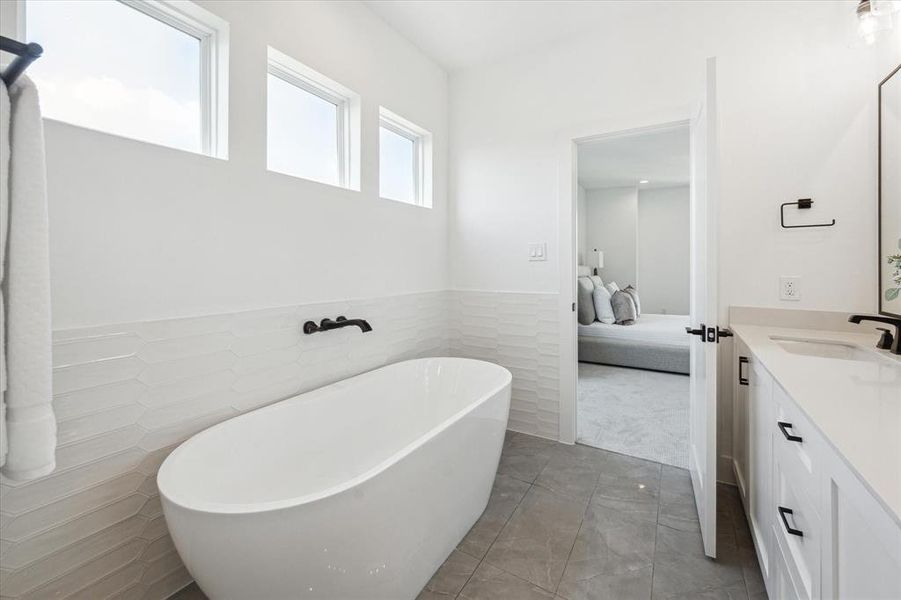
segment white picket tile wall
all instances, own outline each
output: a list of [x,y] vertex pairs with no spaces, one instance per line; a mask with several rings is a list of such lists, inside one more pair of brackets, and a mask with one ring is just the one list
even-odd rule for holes
[[481,359],[499,364],[509,369],[513,373],[512,396],[508,427],[513,430],[557,440],[559,431],[559,349],[558,296],[554,294],[468,291],[452,291],[451,296],[451,351],[454,355]]
[[[391,362],[448,353],[449,297],[446,291],[288,307],[214,316],[136,323],[54,333],[54,404],[59,423],[58,468],[52,475],[25,484],[0,480],[0,598],[51,598],[165,598],[191,581],[167,533],[155,482],[156,470],[173,447],[198,431],[237,414]],[[354,327],[305,337],[300,330],[302,322],[340,315],[368,318],[374,331],[364,334]]]
[[[98,600],[106,598],[164,599],[191,581],[167,533],[155,482],[157,468],[175,446],[202,429],[240,413],[393,362],[422,356],[453,355],[485,359],[508,367],[514,376],[509,428],[557,439],[557,336],[556,295],[467,292],[434,292],[54,332],[54,405],[59,422],[57,470],[49,476],[23,484],[0,479],[0,599],[72,598]],[[340,315],[368,318],[374,331],[363,335],[356,327],[306,337],[300,330],[302,322]]]

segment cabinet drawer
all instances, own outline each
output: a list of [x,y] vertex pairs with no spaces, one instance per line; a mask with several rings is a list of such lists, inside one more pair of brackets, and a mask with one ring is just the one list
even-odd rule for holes
[[774,403],[772,427],[774,454],[783,464],[783,469],[789,473],[796,489],[804,493],[819,516],[822,510],[819,499],[820,483],[822,465],[818,464],[822,455],[822,441],[819,433],[779,385],[774,385],[773,397]]
[[798,596],[805,600],[809,600],[820,597],[820,547],[822,534],[819,516],[807,494],[798,492],[804,483],[796,480],[796,470],[790,462],[786,465],[783,461],[784,452],[774,456],[774,486],[772,519],[774,535],[777,545],[784,555],[788,570]]
[[772,584],[769,590],[769,600],[798,600],[803,597],[798,592],[790,572],[784,549],[778,542],[774,547],[774,559]]

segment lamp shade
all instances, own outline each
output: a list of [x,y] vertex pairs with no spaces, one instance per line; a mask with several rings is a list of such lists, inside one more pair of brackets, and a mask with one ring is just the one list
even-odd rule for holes
[[597,253],[597,268],[600,269],[604,268],[604,255],[603,251],[595,249]]

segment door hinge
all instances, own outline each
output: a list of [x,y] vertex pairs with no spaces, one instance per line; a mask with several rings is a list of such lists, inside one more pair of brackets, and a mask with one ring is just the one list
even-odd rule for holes
[[571,310],[572,312],[576,312],[576,304],[574,301],[571,306]]

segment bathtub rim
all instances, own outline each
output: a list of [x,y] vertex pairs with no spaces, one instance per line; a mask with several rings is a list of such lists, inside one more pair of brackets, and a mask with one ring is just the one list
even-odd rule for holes
[[[503,366],[485,360],[453,357],[426,357],[395,362],[292,396],[232,417],[196,433],[176,447],[165,459],[158,470],[156,478],[158,490],[164,506],[167,501],[185,511],[209,515],[245,515],[268,513],[315,503],[355,488],[374,478],[418,449],[504,390],[512,386],[512,373]],[[164,471],[172,464],[200,438],[232,421],[260,411],[266,411],[310,393],[332,386],[345,384],[385,368],[400,364],[424,362],[437,359],[449,359],[455,362],[479,363],[494,366],[503,373],[503,381],[489,390],[442,422],[363,473],[337,484],[309,494],[265,502],[243,503],[226,503],[206,501],[188,501],[171,493],[172,483],[166,484]]]

